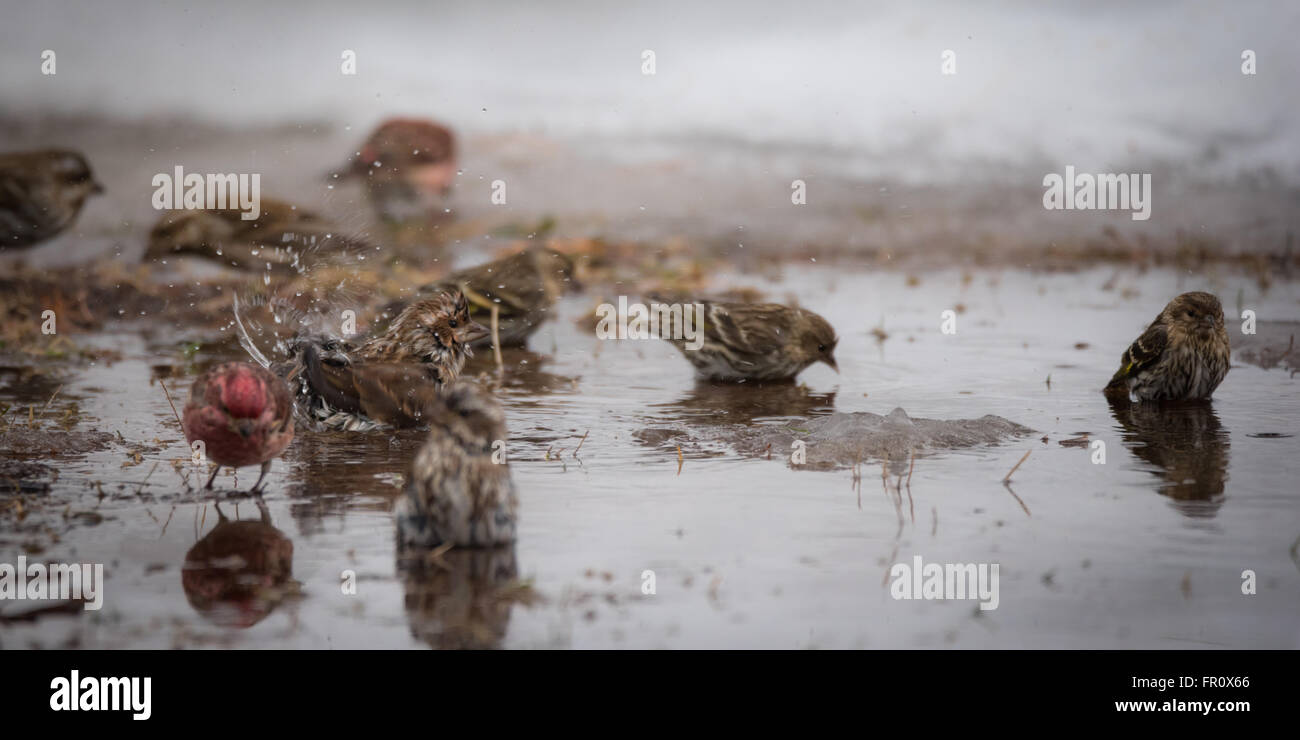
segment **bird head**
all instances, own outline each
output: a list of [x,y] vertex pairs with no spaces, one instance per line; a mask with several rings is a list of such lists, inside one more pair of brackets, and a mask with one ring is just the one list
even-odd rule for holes
[[425,361],[460,360],[472,356],[469,344],[488,335],[488,330],[470,318],[468,302],[461,290],[452,290],[430,298],[414,302],[400,313],[384,336],[396,350],[385,353],[389,359],[398,359],[405,355],[412,355]]
[[808,311],[800,311],[796,325],[797,339],[796,346],[802,357],[805,366],[822,361],[838,373],[838,368],[834,353],[838,343],[838,339],[832,326],[821,316]]
[[584,288],[576,278],[576,266],[574,261],[570,256],[549,248],[543,248],[537,252],[538,265],[543,273],[558,282],[562,293],[574,293],[580,291]]
[[231,429],[247,439],[255,431],[258,419],[265,413],[272,402],[270,393],[265,381],[259,376],[252,366],[242,363],[231,363],[217,371],[212,388],[217,392],[220,407],[224,408],[230,420]]
[[1223,331],[1224,319],[1221,303],[1217,297],[1209,293],[1196,291],[1182,294],[1169,303],[1164,310],[1163,317],[1172,330],[1184,335],[1202,340],[1208,340],[1216,334]]
[[422,415],[436,432],[446,433],[452,437],[465,449],[482,453],[491,453],[494,442],[506,439],[506,428],[504,412],[498,402],[488,393],[469,383],[460,382],[444,388],[435,398],[425,405]]
[[87,161],[80,153],[69,150],[53,150],[44,153],[45,164],[66,198],[79,207],[89,196],[105,192],[104,188],[95,179]]

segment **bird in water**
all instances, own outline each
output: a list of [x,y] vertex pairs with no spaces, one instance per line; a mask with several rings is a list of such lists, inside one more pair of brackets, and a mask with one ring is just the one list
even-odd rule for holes
[[209,369],[194,382],[183,414],[182,427],[191,447],[201,442],[201,453],[216,465],[205,487],[211,489],[221,467],[261,466],[261,472],[251,491],[258,491],[275,458],[281,455],[293,439],[295,431],[291,396],[283,380],[262,367],[242,362],[228,362]]
[[160,218],[151,230],[144,260],[157,261],[179,256],[204,258],[236,269],[250,271],[269,271],[281,276],[305,271],[318,257],[374,251],[376,246],[364,237],[349,233],[317,213],[285,201],[263,198],[260,203],[260,213],[256,219],[244,220],[242,210],[235,208],[169,211]]
[[[704,301],[682,305],[682,317],[674,313],[666,326],[661,326],[661,337],[671,342],[695,368],[698,376],[705,379],[730,382],[790,380],[812,364],[821,362],[838,371],[834,354],[838,339],[832,326],[821,316],[805,309],[765,303],[730,303]],[[694,318],[693,324],[684,317],[687,309],[700,311]],[[687,336],[688,332],[696,335],[694,342]]]
[[332,175],[339,179],[360,179],[364,181],[369,199],[379,213],[389,219],[396,220],[428,208],[448,196],[457,173],[456,139],[449,128],[429,120],[409,118],[393,118],[385,121],[375,129],[345,166]]
[[1230,347],[1220,300],[1212,294],[1200,291],[1184,293],[1171,300],[1143,333],[1122,354],[1120,367],[1104,389],[1105,395],[1116,400],[1163,401],[1207,400],[1227,375],[1230,362]]
[[96,180],[84,156],[72,150],[51,149],[37,151],[0,154],[0,249],[25,249],[52,238],[72,225],[89,197],[103,192],[103,188]]
[[[497,330],[501,346],[522,346],[541,324],[550,318],[550,310],[561,296],[577,288],[574,263],[567,255],[548,248],[537,247],[455,273],[419,289],[418,296],[449,290],[460,290],[469,300],[471,318],[490,327],[493,309],[497,312]],[[475,346],[489,346],[492,340],[487,335]]]
[[487,547],[509,545],[515,541],[518,503],[515,488],[503,456],[506,431],[504,412],[492,396],[469,383],[457,383],[436,396],[423,410],[430,427],[429,437],[411,462],[403,495],[399,497],[394,509],[399,543],[411,547],[435,547],[449,544],[458,547]]
[[384,330],[357,343],[325,333],[302,333],[288,341],[289,360],[272,365],[253,344],[240,319],[236,300],[236,316],[242,344],[258,360],[294,387],[299,411],[312,423],[326,429],[353,431],[425,425],[421,410],[438,391],[458,378],[466,359],[472,355],[471,343],[487,334],[487,329],[470,319],[467,300],[458,290],[417,301],[406,307]]

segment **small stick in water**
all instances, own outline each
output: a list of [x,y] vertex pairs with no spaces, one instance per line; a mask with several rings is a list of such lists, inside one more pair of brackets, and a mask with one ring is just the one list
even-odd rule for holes
[[53,393],[50,398],[44,406],[42,412],[38,418],[43,419],[48,409],[59,393],[62,388],[61,384]]
[[680,475],[684,461],[683,456],[680,445],[676,447],[678,463],[677,475]]
[[498,370],[503,369],[503,361],[500,348],[499,331],[499,306],[494,302],[491,306],[491,327],[494,357]]
[[175,408],[174,404],[166,387],[164,380],[160,378],[159,383],[167,399],[179,426],[183,428],[183,424]]
[[1024,455],[1008,473],[1003,480],[1004,484],[1009,481],[1014,473],[1027,458],[1028,458],[1032,451],[1032,449],[1027,451]]
[[582,437],[579,443],[575,449],[572,456],[576,458],[578,453],[585,441],[589,433],[589,430],[587,430]]

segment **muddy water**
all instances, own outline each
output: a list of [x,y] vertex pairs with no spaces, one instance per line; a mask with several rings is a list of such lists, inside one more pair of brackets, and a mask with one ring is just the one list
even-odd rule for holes
[[[792,292],[838,327],[840,375],[820,365],[801,375],[802,386],[721,388],[696,384],[676,351],[659,341],[599,342],[578,325],[592,304],[590,297],[570,297],[525,350],[505,354],[513,369],[494,382],[509,414],[510,464],[521,494],[521,532],[514,553],[447,553],[440,562],[420,567],[396,562],[388,510],[419,434],[338,435],[302,433],[273,471],[263,503],[188,490],[202,473],[182,463],[189,454],[156,377],[164,367],[194,369],[238,354],[226,344],[184,359],[175,345],[185,333],[154,324],[131,324],[91,340],[123,356],[33,384],[5,374],[0,400],[41,404],[62,383],[50,417],[76,402],[83,417],[75,429],[120,432],[122,441],[53,462],[60,474],[50,493],[29,495],[21,524],[8,512],[0,538],[5,563],[27,550],[44,559],[106,563],[107,585],[103,611],[0,623],[3,647],[74,645],[111,648],[194,646],[385,648],[433,646],[570,647],[1300,647],[1300,503],[1296,487],[1300,386],[1284,370],[1235,365],[1210,407],[1151,413],[1112,411],[1098,392],[1124,349],[1172,294],[1206,288],[1222,295],[1230,317],[1249,307],[1264,321],[1300,318],[1300,286],[1276,283],[1265,295],[1248,279],[1098,270],[1052,276],[1021,272],[929,273],[910,286],[904,276],[810,265],[787,268],[775,283],[748,274],[733,277],[778,299]],[[699,430],[729,424],[777,424],[830,411],[888,413],[899,406],[913,417],[948,419],[998,414],[1036,432],[992,447],[925,454],[909,466],[870,460],[858,472],[797,470],[778,451],[769,459],[744,455]],[[974,601],[899,601],[889,596],[888,566],[919,556],[929,563],[999,563],[999,608],[981,612]],[[1084,435],[1105,443],[1105,464],[1094,464],[1091,448],[1059,444]],[[254,469],[219,481],[226,490],[252,484]],[[958,310],[956,334],[940,333],[940,313]],[[1242,571],[1256,573],[1257,594],[1242,595]],[[187,378],[166,379],[173,398],[185,397]],[[644,572],[654,571],[654,594],[642,593]],[[1007,487],[1001,479],[1031,449]],[[672,437],[686,431],[680,463]],[[354,574],[355,595],[340,585]]]

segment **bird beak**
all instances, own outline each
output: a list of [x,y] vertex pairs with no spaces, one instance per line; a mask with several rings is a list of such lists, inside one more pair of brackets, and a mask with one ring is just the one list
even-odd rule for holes
[[838,374],[839,372],[837,363],[834,357],[832,356],[825,359],[824,362],[833,370]]
[[92,182],[91,194],[101,194],[105,192],[105,188],[98,182]]
[[471,343],[490,335],[490,330],[477,322],[471,320],[469,324],[465,326],[460,338],[463,343]]
[[240,419],[235,425],[237,431],[241,437],[246,438],[250,437],[254,428],[254,422],[250,419]]

